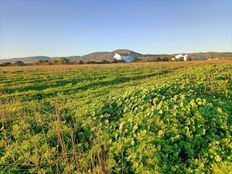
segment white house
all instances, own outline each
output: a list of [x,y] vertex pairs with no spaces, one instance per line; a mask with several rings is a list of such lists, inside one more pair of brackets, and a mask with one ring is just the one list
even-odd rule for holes
[[176,55],[173,59],[172,57],[172,60],[181,60],[188,61],[189,60],[189,56],[186,54],[180,54]]
[[123,61],[128,62],[130,62],[134,60],[134,57],[131,55],[127,53],[118,53],[114,54],[114,59]]

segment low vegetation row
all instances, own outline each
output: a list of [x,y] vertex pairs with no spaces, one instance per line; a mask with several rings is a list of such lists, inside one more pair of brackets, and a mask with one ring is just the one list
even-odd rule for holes
[[[93,61],[75,60],[71,60],[67,58],[56,58],[58,59],[48,60],[41,60],[27,63],[22,61],[10,62],[1,63],[0,66],[24,66],[41,65],[54,65],[71,64],[104,64],[117,63],[121,63],[125,62],[122,60],[118,60],[114,59],[113,61],[106,60],[98,61]],[[133,62],[163,62],[172,61],[171,58],[172,57],[136,57]],[[185,60],[181,59],[177,61],[183,61]]]

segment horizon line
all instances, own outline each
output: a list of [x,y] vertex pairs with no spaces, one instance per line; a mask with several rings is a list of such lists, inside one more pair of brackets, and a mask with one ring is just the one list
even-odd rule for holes
[[[185,54],[202,53],[232,53],[232,49],[231,51],[204,51],[188,52],[180,52],[164,53],[150,53],[138,52],[133,50],[127,49],[121,49],[123,50],[127,50],[142,54],[143,55],[167,55],[180,54],[185,53]],[[65,57],[80,56],[80,57],[83,56],[93,53],[107,52],[109,53],[115,51],[115,50],[111,51],[95,51],[80,55],[73,55],[75,54],[69,55],[54,56],[44,55],[32,55],[22,56],[6,57],[0,57],[0,59],[13,59],[20,58],[37,57],[48,57],[52,58],[57,57]],[[118,50],[122,50],[120,49],[115,49]]]

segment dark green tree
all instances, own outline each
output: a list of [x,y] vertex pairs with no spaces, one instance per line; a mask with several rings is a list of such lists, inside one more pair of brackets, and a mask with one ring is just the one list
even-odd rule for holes
[[14,64],[18,66],[22,66],[25,65],[23,61],[16,61]]

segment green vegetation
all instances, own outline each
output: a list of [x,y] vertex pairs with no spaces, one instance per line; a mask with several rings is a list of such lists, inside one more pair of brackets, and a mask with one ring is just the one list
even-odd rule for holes
[[28,65],[26,64],[22,61],[16,61],[15,63],[7,62],[0,64],[0,66],[21,66]]
[[146,173],[229,173],[232,169],[232,65],[230,61],[226,62],[213,62],[147,63],[96,65],[75,65],[16,67],[2,67],[0,73],[0,156],[0,173]]

